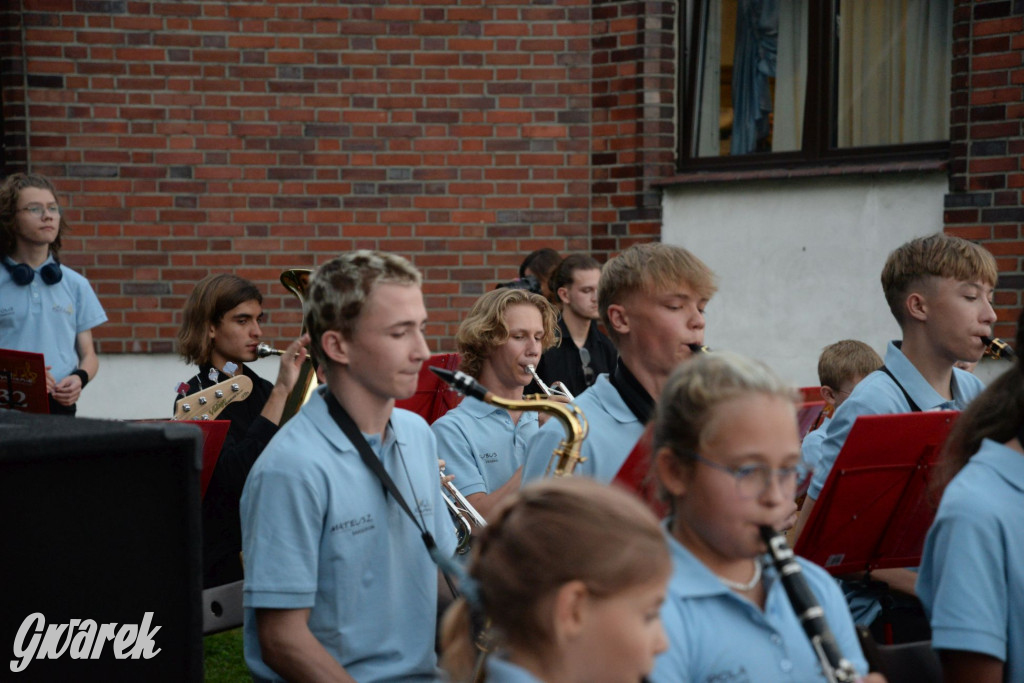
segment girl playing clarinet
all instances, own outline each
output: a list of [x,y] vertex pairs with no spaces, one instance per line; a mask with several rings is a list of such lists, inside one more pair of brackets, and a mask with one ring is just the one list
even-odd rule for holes
[[[942,454],[935,489],[941,493],[941,504],[926,540],[917,589],[931,622],[933,648],[939,652],[946,682],[995,683],[1024,680],[1024,544],[1021,530],[1024,523],[1024,371],[1019,356],[1010,369],[991,383],[958,418]],[[1017,355],[1024,351],[1024,313],[1018,321],[1016,343]]]
[[[731,353],[704,354],[677,368],[665,386],[655,415],[654,470],[673,510],[667,524],[673,572],[662,617],[669,640],[669,650],[658,658],[651,680],[656,683],[854,680],[827,675],[774,569],[763,566],[766,545],[760,527],[782,528],[794,510],[793,501],[801,469],[795,393],[764,365]],[[797,561],[813,596],[822,607],[838,654],[861,675],[867,668],[843,594],[827,572],[804,560]],[[884,681],[874,673],[866,681]]]
[[494,649],[485,662],[487,683],[638,683],[651,671],[656,654],[666,649],[666,640],[659,616],[671,565],[664,538],[653,514],[632,495],[584,477],[541,480],[527,486],[503,502],[495,516],[475,541],[468,577],[461,581],[463,595],[446,615],[442,631],[442,665],[456,681],[471,681],[476,651],[470,625],[488,622]]

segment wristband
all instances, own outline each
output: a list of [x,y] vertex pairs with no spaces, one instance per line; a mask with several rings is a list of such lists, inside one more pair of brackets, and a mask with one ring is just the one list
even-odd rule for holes
[[72,375],[78,376],[80,379],[83,390],[89,381],[89,378],[87,372],[80,368],[78,368],[71,372],[69,376]]

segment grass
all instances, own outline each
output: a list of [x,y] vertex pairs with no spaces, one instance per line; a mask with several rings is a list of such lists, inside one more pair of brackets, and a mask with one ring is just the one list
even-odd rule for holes
[[231,630],[208,636],[204,638],[204,659],[205,679],[206,683],[225,683],[248,682],[252,680],[248,669],[244,661],[242,628]]

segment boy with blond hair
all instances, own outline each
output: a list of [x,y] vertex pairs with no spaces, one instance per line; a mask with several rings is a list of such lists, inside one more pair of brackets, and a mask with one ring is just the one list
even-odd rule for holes
[[439,577],[427,545],[436,540],[435,553],[451,557],[455,548],[455,532],[441,496],[435,438],[420,416],[393,406],[415,392],[421,365],[431,355],[423,333],[427,316],[421,289],[421,276],[406,259],[390,254],[360,250],[340,256],[319,267],[311,277],[304,320],[313,354],[327,381],[277,433],[249,473],[241,501],[245,584],[244,648],[246,661],[256,681],[436,681],[438,676],[434,647]]
[[835,410],[849,397],[854,387],[868,375],[883,366],[882,358],[869,346],[858,340],[847,339],[836,342],[824,348],[819,358],[818,373],[821,395],[826,405],[824,411],[825,417],[819,427],[805,436],[801,444],[802,460],[810,472],[815,469],[820,455],[820,448]]
[[[938,410],[963,410],[985,387],[975,375],[955,367],[956,361],[979,361],[986,347],[981,338],[990,335],[996,318],[991,301],[998,274],[994,256],[979,246],[963,239],[939,233],[911,240],[890,253],[880,278],[887,302],[902,331],[902,341],[893,341],[888,344],[883,367],[862,380],[836,412],[825,434],[820,457],[793,535],[799,537],[851,428],[859,416]],[[888,583],[890,588],[913,596],[916,574],[904,568],[874,571],[872,577]],[[882,607],[874,600],[868,609],[853,609],[856,622],[865,626],[873,621]]]
[[[456,341],[461,360],[461,370],[477,379],[495,396],[510,400],[522,400],[524,388],[534,380],[526,365],[537,365],[544,351],[555,343],[556,311],[543,296],[521,289],[500,288],[484,294],[474,304],[458,329]],[[528,441],[539,429],[538,413],[534,411],[509,410],[466,396],[459,405],[442,416],[432,424],[441,456],[446,462],[446,474],[455,476],[453,483],[479,513],[486,516],[502,498],[519,488],[522,466]]]
[[[612,481],[637,444],[652,414],[655,400],[674,368],[691,357],[704,341],[704,309],[716,290],[714,274],[701,260],[684,248],[660,243],[646,243],[632,246],[605,264],[598,284],[598,305],[601,319],[620,355],[611,373],[600,375],[594,385],[577,397],[575,402],[589,421],[589,434],[581,448],[582,462],[574,469],[575,473],[593,477],[603,482]],[[544,476],[552,453],[564,436],[561,424],[550,420],[529,443],[523,474],[523,482]]]

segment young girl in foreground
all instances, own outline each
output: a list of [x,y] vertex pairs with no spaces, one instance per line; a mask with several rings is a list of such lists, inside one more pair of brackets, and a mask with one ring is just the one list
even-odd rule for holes
[[487,683],[639,683],[651,670],[655,657],[667,644],[659,615],[671,566],[664,538],[653,514],[632,495],[585,478],[564,478],[535,481],[505,501],[491,523],[477,537],[467,578],[462,581],[463,595],[446,615],[442,631],[442,665],[456,681],[470,681],[476,655],[470,625],[490,620],[490,631],[497,646],[486,662]]
[[[664,388],[655,417],[654,453],[656,473],[674,511],[667,524],[674,568],[662,617],[669,640],[669,650],[658,658],[651,680],[659,683],[739,681],[824,681],[819,662],[774,569],[762,566],[766,546],[758,529],[763,525],[780,528],[792,512],[801,459],[794,392],[762,364],[727,352],[699,356],[676,369]],[[834,580],[821,568],[799,559],[803,575],[824,612],[842,654],[861,675],[868,671],[844,597]],[[865,680],[876,682],[885,680],[876,674]]]
[[[1024,521],[1024,368],[1019,359],[976,398],[957,420],[941,457],[935,490],[942,491],[940,507],[926,540],[917,589],[931,623],[933,648],[939,651],[945,682],[989,683],[1024,680],[1024,544],[1021,531]],[[1024,314],[1017,323],[1016,354],[1024,353]]]

